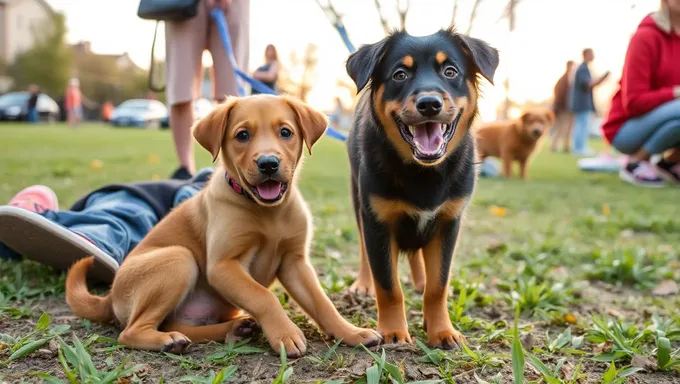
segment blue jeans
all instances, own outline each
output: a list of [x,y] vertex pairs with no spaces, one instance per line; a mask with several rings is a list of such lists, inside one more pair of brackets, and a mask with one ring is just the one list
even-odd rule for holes
[[587,152],[588,148],[588,140],[590,128],[592,121],[592,111],[586,111],[584,112],[574,112],[574,120],[572,134],[572,150],[573,152],[582,154]]
[[[139,243],[153,227],[158,223],[159,219],[149,204],[135,195],[125,190],[120,190],[113,192],[101,192],[93,194],[88,198],[84,209],[80,211],[46,211],[42,213],[44,217],[90,240],[99,248],[114,258],[120,264],[124,259]],[[200,189],[194,185],[188,185],[179,189],[174,196],[173,207],[196,194]],[[0,259],[17,259],[18,255],[4,245],[0,243]],[[207,168],[198,173],[213,171]]]
[[680,99],[675,100],[670,101],[639,117],[631,119],[624,123],[612,142],[612,146],[620,152],[626,154],[633,154],[643,148],[648,154],[660,154],[672,148],[680,147]]
[[39,122],[39,117],[38,112],[36,108],[29,108],[27,112],[27,114],[26,121],[30,123],[35,123]]

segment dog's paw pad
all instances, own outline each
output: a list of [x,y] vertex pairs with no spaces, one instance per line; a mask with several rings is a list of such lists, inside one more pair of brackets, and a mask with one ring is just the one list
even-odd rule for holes
[[438,348],[445,350],[451,350],[455,348],[459,348],[467,342],[463,334],[455,330],[446,330],[437,333],[433,336],[429,337],[428,344],[433,347]]
[[375,291],[372,283],[370,282],[366,283],[360,280],[356,280],[349,288],[349,292],[355,295],[360,296],[375,296]]
[[384,344],[407,344],[405,343],[411,344],[412,342],[410,335],[406,329],[402,330],[393,330],[381,332]]
[[251,337],[259,328],[257,322],[252,318],[247,318],[242,320],[241,320],[239,324],[234,328],[233,332],[235,336],[244,337]]
[[162,347],[161,351],[170,353],[175,354],[180,354],[184,352],[191,343],[191,341],[183,335],[178,333],[176,334],[171,334],[172,340],[171,342],[167,343]]

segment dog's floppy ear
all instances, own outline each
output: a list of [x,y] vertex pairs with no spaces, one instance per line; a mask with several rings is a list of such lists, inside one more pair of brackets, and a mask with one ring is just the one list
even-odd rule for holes
[[295,114],[299,126],[303,136],[304,141],[311,156],[311,148],[321,137],[324,133],[328,124],[328,120],[324,114],[315,110],[305,103],[297,99],[290,97],[285,97],[285,99]]
[[366,86],[383,55],[387,38],[386,38],[376,43],[362,46],[359,50],[350,55],[346,63],[346,69],[348,74],[357,86],[357,94]]
[[196,123],[193,129],[193,134],[195,138],[201,146],[211,153],[213,162],[217,159],[224,137],[227,127],[227,122],[230,111],[237,103],[238,98],[234,97],[230,97],[224,102],[216,107],[211,113],[204,117]]
[[490,46],[489,44],[482,40],[461,34],[456,34],[456,35],[465,49],[468,56],[475,65],[479,73],[493,85],[494,83],[493,78],[496,70],[499,64],[499,55],[498,50]]

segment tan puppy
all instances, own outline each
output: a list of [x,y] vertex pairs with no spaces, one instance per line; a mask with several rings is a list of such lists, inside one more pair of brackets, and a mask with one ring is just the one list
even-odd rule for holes
[[304,140],[309,151],[328,125],[325,116],[295,99],[262,95],[247,98],[230,98],[195,126],[194,135],[199,143],[221,162],[205,189],[176,208],[157,225],[127,257],[116,275],[109,295],[102,297],[91,295],[87,289],[85,276],[94,259],[89,258],[76,262],[69,272],[66,284],[66,300],[76,315],[100,322],[118,321],[124,328],[119,337],[120,343],[133,348],[181,353],[191,341],[222,340],[247,336],[253,331],[253,318],[260,325],[272,348],[278,351],[282,343],[289,356],[296,357],[305,353],[306,343],[303,333],[287,316],[278,299],[268,288],[277,279],[300,306],[318,325],[323,332],[350,345],[376,345],[380,340],[379,334],[354,326],[341,317],[322,289],[308,258],[312,229],[311,215],[296,185]]
[[525,111],[520,118],[515,120],[494,122],[480,125],[477,131],[476,139],[478,155],[481,161],[490,156],[498,157],[502,160],[504,177],[508,178],[512,176],[512,162],[517,161],[520,167],[520,175],[522,179],[527,179],[527,166],[531,156],[540,145],[542,139],[554,124],[555,118],[553,111],[541,108]]

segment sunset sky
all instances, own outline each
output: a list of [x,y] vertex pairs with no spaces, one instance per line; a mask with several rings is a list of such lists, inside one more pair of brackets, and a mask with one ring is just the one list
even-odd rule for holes
[[[593,69],[596,75],[610,69],[613,75],[598,91],[598,98],[607,99],[615,89],[628,41],[641,19],[660,5],[658,0],[522,0],[518,7],[516,32],[509,34],[507,21],[498,21],[508,0],[482,0],[471,35],[486,40],[501,51],[501,64],[496,75],[496,86],[485,85],[481,106],[483,119],[494,119],[495,105],[504,99],[503,80],[511,72],[511,97],[517,101],[540,100],[550,97],[554,83],[564,70],[564,63],[569,59],[580,61],[580,52],[585,47],[592,47],[597,54]],[[336,87],[338,79],[349,81],[343,66],[349,52],[314,0],[251,0],[251,49],[250,70],[261,64],[264,47],[270,43],[277,45],[283,66],[289,64],[291,52],[303,53],[308,43],[318,45],[317,81],[308,101],[317,108],[331,108],[334,96],[351,97]],[[154,23],[136,18],[137,0],[98,1],[88,0],[47,0],[54,8],[67,14],[68,42],[90,40],[94,51],[100,53],[115,53],[128,52],[136,63],[143,67],[148,66]],[[356,46],[377,41],[384,36],[373,0],[336,0],[332,2],[344,16],[344,21],[352,41]],[[407,30],[414,35],[426,35],[450,24],[453,6],[453,0],[411,0],[411,8],[407,18]],[[473,0],[460,0],[459,15],[456,22],[460,31],[466,31]],[[392,25],[397,26],[396,0],[381,0],[385,10],[393,10]],[[164,44],[161,32],[160,47]]]

